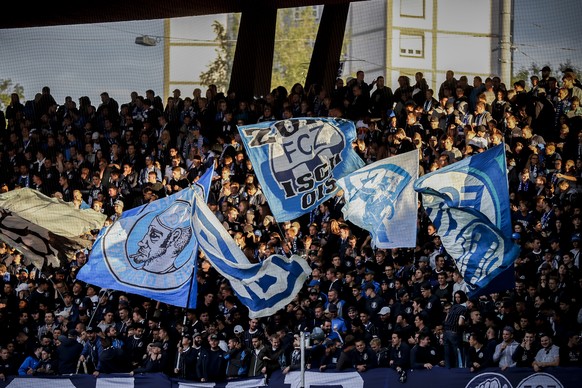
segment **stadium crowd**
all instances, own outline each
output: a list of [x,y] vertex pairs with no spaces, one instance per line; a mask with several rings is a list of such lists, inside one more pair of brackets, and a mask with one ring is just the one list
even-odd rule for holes
[[[437,92],[431,89],[421,73],[400,76],[394,92],[381,76],[367,84],[363,70],[345,80],[338,78],[334,90],[296,84],[289,90],[280,85],[262,99],[239,100],[235,91],[220,93],[214,85],[183,98],[177,88],[165,102],[152,90],[131,93],[129,101],[120,104],[103,91],[97,105],[86,96],[57,103],[47,87],[24,105],[14,93],[1,121],[0,192],[28,187],[105,214],[109,225],[128,210],[185,189],[213,165],[215,169],[208,205],[251,261],[258,262],[273,254],[299,254],[307,260],[313,272],[297,297],[286,308],[266,318],[249,319],[246,307],[239,302],[230,285],[204,259],[199,260],[197,308],[185,310],[132,294],[108,290],[76,280],[77,271],[87,262],[90,252],[80,251],[62,268],[35,269],[20,252],[0,243],[0,377],[86,373],[90,374],[163,372],[171,376],[203,382],[251,376],[266,376],[280,368],[284,373],[300,369],[300,332],[311,333],[306,362],[309,370],[367,370],[373,368],[392,368],[399,372],[399,381],[406,382],[406,370],[439,367],[471,369],[523,367],[538,371],[553,366],[582,366],[580,335],[582,327],[580,253],[582,237],[582,86],[573,71],[556,72],[545,66],[539,75],[507,85],[498,77],[456,77],[451,70]],[[295,117],[343,117],[355,122],[357,130],[356,152],[367,163],[417,149],[422,175],[505,143],[514,241],[522,247],[515,265],[515,284],[504,292],[468,300],[466,284],[420,203],[416,249],[372,249],[368,232],[342,219],[343,196],[338,194],[295,221],[279,223],[274,218],[241,141],[236,126]]]

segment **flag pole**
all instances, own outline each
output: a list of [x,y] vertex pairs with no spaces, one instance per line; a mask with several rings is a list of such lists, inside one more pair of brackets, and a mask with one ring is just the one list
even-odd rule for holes
[[300,331],[300,351],[301,365],[300,374],[301,372],[300,379],[300,388],[304,388],[305,386],[306,359],[305,356],[306,349],[306,345],[305,341],[307,341],[309,337],[308,333],[304,331]]
[[[191,275],[190,282],[186,304],[184,312],[183,323],[182,329],[181,338],[184,338],[185,334],[187,334],[186,326],[187,320],[187,312],[189,308],[190,304],[190,300],[192,295],[192,289],[197,267],[197,262],[198,256],[193,266]],[[179,365],[181,356],[181,352],[179,350],[176,361],[175,369],[179,369]],[[181,346],[181,341],[180,344]]]

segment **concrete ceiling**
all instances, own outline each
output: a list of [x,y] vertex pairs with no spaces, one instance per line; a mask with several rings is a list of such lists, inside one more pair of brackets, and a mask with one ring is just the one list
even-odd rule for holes
[[285,8],[324,4],[337,4],[353,2],[349,0],[216,0],[189,1],[181,0],[173,0],[167,1],[161,0],[118,0],[86,1],[56,0],[54,1],[44,1],[34,5],[27,2],[13,2],[0,20],[0,29],[82,24],[160,19],[215,14],[241,12],[245,7],[250,6],[256,9],[260,7],[268,7]]

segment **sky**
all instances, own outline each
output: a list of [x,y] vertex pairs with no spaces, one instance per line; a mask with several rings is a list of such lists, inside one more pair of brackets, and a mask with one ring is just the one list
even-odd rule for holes
[[514,34],[513,41],[515,49],[513,56],[514,64],[514,73],[523,66],[528,67],[533,61],[541,67],[548,63],[553,70],[560,63],[565,63],[569,58],[578,69],[582,68],[582,1],[578,0],[514,0]]
[[[134,44],[135,38],[142,35],[163,36],[163,20],[116,23],[0,30],[0,42],[2,49],[0,60],[0,79],[9,79],[24,86],[26,100],[32,99],[46,85],[50,86],[53,95],[60,105],[69,94],[75,100],[87,94],[95,106],[100,103],[99,93],[106,91],[120,103],[128,102],[133,90],[143,95],[148,88],[163,96],[163,45],[147,47]],[[580,41],[581,31],[582,1],[578,0],[514,0],[514,72],[534,62],[541,66],[549,64],[554,68],[570,59],[576,67],[582,68],[582,45]],[[213,58],[192,58],[207,63]]]

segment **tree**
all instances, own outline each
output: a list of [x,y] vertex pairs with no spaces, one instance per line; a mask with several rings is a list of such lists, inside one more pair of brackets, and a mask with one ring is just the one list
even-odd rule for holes
[[217,56],[208,66],[206,71],[201,73],[199,77],[201,85],[208,86],[212,84],[216,84],[218,91],[226,91],[229,85],[234,54],[234,49],[235,43],[229,36],[236,36],[234,29],[238,29],[238,17],[235,15],[232,22],[228,24],[232,31],[228,31],[219,21],[215,20],[212,25],[214,31],[216,35],[215,41],[218,43],[216,50]]
[[[510,89],[512,87],[514,82],[521,80],[526,81],[526,84],[529,84],[531,76],[535,75],[541,78],[541,70],[543,66],[540,66],[533,62],[527,67],[523,66],[514,74],[511,81],[511,85],[505,85]],[[575,65],[574,65],[570,59],[569,59],[562,63],[557,66],[553,66],[547,62],[544,66],[549,66],[552,70],[552,75],[560,81],[566,69],[572,69],[574,73],[577,77],[579,79],[581,75],[580,69]]]
[[[509,89],[512,88],[514,83],[520,80],[524,80],[528,86],[530,82],[530,77],[535,75],[541,78],[541,70],[543,66],[541,67],[534,62],[532,62],[529,67],[524,67],[520,68],[518,72],[514,74],[511,80],[511,84],[505,86]],[[545,64],[548,65],[550,64]]]
[[301,8],[288,8],[279,10],[277,23],[272,78],[271,84],[273,88],[279,86],[284,86],[290,89],[294,83],[299,83],[304,84],[312,53],[317,33],[317,21],[312,7],[303,7]]
[[12,79],[0,79],[0,110],[5,111],[7,106],[10,104],[11,96],[12,93],[17,93],[22,101],[24,98],[24,89],[22,85],[18,84],[13,84]]
[[[296,83],[304,84],[317,34],[318,22],[313,6],[308,7],[280,9],[277,18],[273,64],[272,79],[271,84],[273,88],[281,85],[289,89]],[[214,83],[221,90],[227,90],[230,80],[235,47],[234,43],[236,38],[240,20],[240,14],[235,14],[228,22],[226,27],[216,20],[212,25],[216,36],[215,40],[218,45],[216,49],[217,57],[208,66],[206,71],[200,74],[200,82],[204,87]],[[344,39],[342,51],[346,53],[349,37]]]
[[567,59],[566,62],[562,63],[559,64],[558,68],[561,73],[565,73],[567,69],[571,69],[576,76],[576,78],[580,79],[581,73],[580,68],[579,68],[575,65],[572,63],[571,59]]

